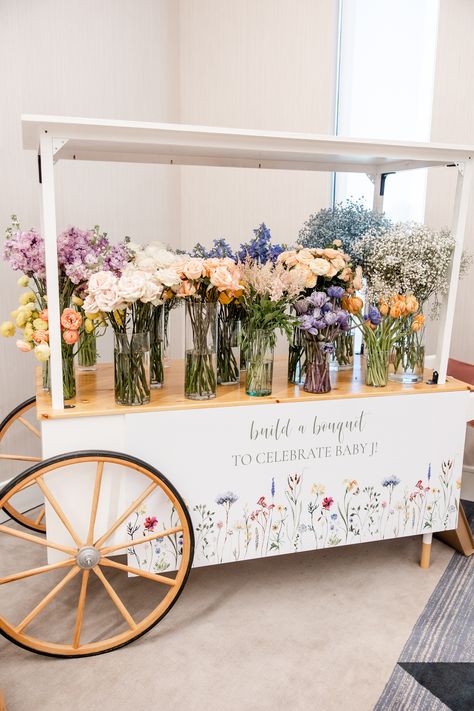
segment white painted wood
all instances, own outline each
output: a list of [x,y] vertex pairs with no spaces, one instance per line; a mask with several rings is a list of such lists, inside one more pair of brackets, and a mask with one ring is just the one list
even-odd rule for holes
[[383,213],[383,207],[384,197],[381,193],[382,175],[380,172],[377,172],[374,177],[373,186],[374,184],[373,205],[373,210],[379,213]]
[[38,140],[44,131],[55,138],[71,139],[56,155],[56,159],[80,159],[83,149],[89,161],[96,153],[99,160],[127,160],[149,162],[152,155],[162,161],[164,156],[174,156],[183,163],[224,166],[232,166],[235,160],[249,161],[248,167],[258,168],[266,161],[275,162],[279,169],[338,170],[338,166],[352,165],[355,171],[366,172],[375,165],[381,172],[390,170],[392,164],[412,169],[429,165],[438,166],[470,160],[474,153],[474,147],[394,141],[387,141],[325,136],[314,134],[211,127],[95,119],[22,115],[23,145],[25,149],[37,149]]
[[433,535],[432,533],[424,533],[422,537],[422,542],[425,544],[430,544],[432,543]]
[[439,373],[439,383],[445,383],[451,344],[451,338],[453,326],[461,260],[470,198],[472,175],[472,163],[468,162],[458,169],[458,174],[453,214],[452,229],[456,242],[449,274],[449,291],[443,301],[439,325],[437,353],[437,369]]
[[39,143],[41,159],[42,179],[41,191],[42,197],[42,222],[45,247],[46,282],[48,300],[49,342],[51,350],[50,365],[52,405],[54,409],[63,409],[64,404],[62,378],[61,338],[58,268],[56,210],[53,160],[54,156],[53,136],[48,134],[41,134]]

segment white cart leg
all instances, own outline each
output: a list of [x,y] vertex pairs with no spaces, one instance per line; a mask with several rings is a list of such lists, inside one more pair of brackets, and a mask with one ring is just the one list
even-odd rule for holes
[[432,539],[433,535],[430,533],[422,535],[422,545],[420,561],[420,567],[424,569],[428,569],[430,565],[430,560]]
[[383,211],[384,196],[381,195],[382,179],[382,174],[379,172],[374,175],[374,185],[373,206],[373,210],[378,213],[382,213]]

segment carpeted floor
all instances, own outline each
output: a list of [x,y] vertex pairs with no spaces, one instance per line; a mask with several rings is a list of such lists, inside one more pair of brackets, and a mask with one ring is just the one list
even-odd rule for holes
[[[0,638],[0,686],[4,691],[8,711],[125,711],[158,708],[162,711],[243,711],[279,711],[286,708],[296,711],[372,711],[411,631],[451,559],[452,550],[440,542],[434,542],[431,568],[425,572],[418,567],[420,538],[381,542],[193,570],[182,598],[165,620],[141,640],[115,653],[89,659],[57,660],[31,654]],[[101,616],[108,614],[107,599],[94,611]],[[15,538],[12,545],[22,545]]]
[[[398,711],[406,709],[413,711],[473,711],[474,707],[474,556],[467,558],[455,553],[423,612],[417,622],[403,650],[384,691],[373,711]],[[466,514],[474,531],[474,503],[464,502]]]

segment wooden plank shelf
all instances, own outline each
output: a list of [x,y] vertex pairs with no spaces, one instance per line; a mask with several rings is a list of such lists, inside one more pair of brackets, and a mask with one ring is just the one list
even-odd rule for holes
[[414,385],[404,385],[392,382],[381,388],[366,386],[363,381],[363,373],[357,363],[354,371],[340,371],[332,375],[333,389],[327,394],[305,393],[302,387],[292,385],[287,382],[287,358],[278,356],[275,360],[272,396],[264,397],[250,397],[246,395],[244,377],[240,386],[218,386],[216,399],[196,401],[184,398],[184,361],[177,360],[172,362],[170,367],[165,369],[165,383],[163,387],[151,390],[151,400],[149,404],[134,407],[117,405],[114,400],[113,363],[100,364],[95,372],[77,372],[77,397],[66,402],[66,410],[56,410],[52,409],[50,395],[41,389],[41,369],[37,373],[37,409],[38,419],[50,419],[118,415],[132,413],[213,408],[343,399],[354,398],[427,394],[463,391],[470,387],[466,384],[449,376],[446,383],[441,385],[430,385],[425,382],[431,378],[431,371],[426,371],[424,381]]

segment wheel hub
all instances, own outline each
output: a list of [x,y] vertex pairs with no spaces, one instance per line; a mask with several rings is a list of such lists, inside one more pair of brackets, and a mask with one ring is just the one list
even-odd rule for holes
[[83,546],[78,552],[76,558],[77,563],[80,568],[85,569],[92,569],[99,561],[101,556],[99,550],[93,546]]

